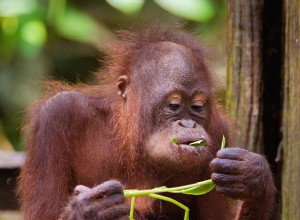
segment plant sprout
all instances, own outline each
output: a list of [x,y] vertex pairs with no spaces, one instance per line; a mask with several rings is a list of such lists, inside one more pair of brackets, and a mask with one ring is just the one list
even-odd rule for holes
[[[157,187],[152,189],[142,190],[132,189],[134,190],[124,190],[124,197],[127,198],[131,197],[131,206],[129,219],[134,220],[134,211],[135,201],[136,197],[141,196],[146,196],[151,198],[163,200],[172,203],[177,206],[181,208],[185,211],[184,220],[189,220],[189,208],[183,204],[169,197],[159,195],[159,193],[179,193],[189,195],[195,195],[197,196],[205,194],[211,191],[215,187],[215,183],[211,179],[203,181],[192,184],[176,187],[169,188],[165,186]],[[200,140],[189,144],[192,146],[202,146],[206,144],[204,140]],[[177,146],[179,146],[179,143],[176,137],[174,137],[170,140]],[[223,136],[221,145],[221,149],[225,149],[225,137]]]
[[[206,141],[204,140],[199,140],[194,142],[193,142],[189,144],[189,146],[198,147],[202,147],[206,146]],[[179,146],[180,145],[179,142],[176,137],[172,137],[171,140],[176,146]]]
[[176,146],[179,146],[179,143],[176,137],[172,137],[171,140]]
[[206,146],[206,141],[204,140],[199,140],[194,142],[193,142],[189,144],[190,146],[197,147],[202,147]]

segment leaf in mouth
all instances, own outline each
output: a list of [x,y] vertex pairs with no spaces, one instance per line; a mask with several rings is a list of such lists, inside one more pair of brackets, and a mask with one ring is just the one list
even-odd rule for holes
[[[188,144],[189,146],[198,147],[202,147],[206,146],[206,141],[204,140],[199,140]],[[172,137],[171,139],[172,143],[173,143],[177,146],[178,146],[180,145],[178,139],[176,137]]]
[[[189,208],[181,203],[171,198],[164,196],[158,194],[161,193],[167,193],[165,192],[174,193],[179,193],[189,195],[201,195],[205,194],[209,192],[215,187],[215,183],[214,183],[211,179],[207,180],[183,186],[169,188],[164,186],[153,188],[155,189],[143,190],[124,190],[124,194],[125,198],[132,197],[132,199],[129,219],[132,220],[134,219],[133,216],[135,201],[135,197],[142,196],[147,196],[153,198],[163,200],[172,203],[185,210],[184,220],[188,220],[189,218]],[[206,142],[203,140],[198,140],[200,141],[193,142],[189,144],[189,145],[197,147],[198,146],[206,146]],[[179,143],[176,137],[174,137],[170,140],[177,146],[179,146]],[[225,137],[223,136],[222,140],[221,149],[224,149],[225,145]]]
[[198,147],[202,147],[206,146],[206,141],[204,140],[199,140],[194,142],[193,142],[189,144],[189,146]]
[[179,143],[176,137],[172,137],[171,140],[176,146],[179,146]]

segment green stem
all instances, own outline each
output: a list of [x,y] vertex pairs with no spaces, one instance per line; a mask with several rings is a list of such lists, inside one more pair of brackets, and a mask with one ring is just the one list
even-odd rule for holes
[[[134,212],[135,200],[137,196],[145,196],[149,197],[166,201],[172,203],[181,208],[185,210],[184,220],[189,220],[189,208],[181,203],[169,197],[158,195],[158,193],[162,193],[166,192],[173,193],[179,193],[195,195],[200,195],[206,193],[212,189],[215,185],[213,181],[211,179],[203,181],[192,184],[176,187],[169,188],[164,186],[155,188],[154,189],[140,190],[124,190],[124,196],[125,198],[132,197],[131,202],[131,206],[129,219],[134,220]],[[205,184],[209,184],[211,185],[213,184],[212,188],[210,188],[210,190],[203,192],[199,191],[199,187],[208,186]],[[226,141],[224,136],[224,134],[222,138],[221,149],[225,149],[225,143]],[[172,137],[172,142],[177,145],[178,143],[176,137]],[[199,142],[194,142],[197,143]]]
[[221,150],[225,148],[225,144],[226,140],[224,136],[223,134],[221,146]]
[[190,188],[199,186],[203,184],[207,184],[208,182],[212,182],[212,180],[210,179],[204,181],[178,187],[166,188],[168,187],[161,187],[148,190],[124,190],[124,195],[127,199],[127,197],[142,196],[148,196],[148,194],[154,194],[167,192],[172,193],[180,193],[176,191],[179,191]]
[[131,206],[129,219],[132,220],[134,220],[134,210],[136,197],[132,197],[131,200]]
[[189,220],[189,208],[181,203],[169,197],[164,196],[152,193],[147,195],[149,196],[149,197],[162,200],[172,203],[177,206],[185,210],[184,219],[185,220]]

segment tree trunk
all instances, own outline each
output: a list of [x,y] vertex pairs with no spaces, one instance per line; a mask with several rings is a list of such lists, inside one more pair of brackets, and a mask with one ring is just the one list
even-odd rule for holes
[[237,123],[237,127],[232,131],[233,143],[237,146],[241,146],[255,152],[263,153],[262,126],[262,76],[262,43],[261,39],[262,25],[263,0],[249,0],[245,1],[235,0],[231,0],[228,21],[228,26],[227,51],[228,55],[227,68],[227,85],[228,87],[226,100],[230,115]]
[[[277,186],[280,191],[280,166],[274,162],[277,147],[282,137],[283,154],[282,159],[282,185],[281,189],[282,195],[281,216],[282,220],[300,219],[300,131],[300,12],[300,0],[251,0],[247,1],[231,0],[230,5],[228,28],[228,84],[227,103],[231,116],[239,123],[239,127],[232,132],[236,137],[236,143],[253,151],[266,154],[277,180]],[[278,205],[276,212],[281,211]],[[276,158],[280,161],[280,155]]]
[[285,14],[285,25],[284,70],[284,100],[283,123],[283,147],[282,192],[282,220],[300,219],[300,150],[300,72],[300,0],[285,0],[285,4],[284,8]]
[[[282,138],[282,108],[283,76],[282,72],[283,50],[283,0],[250,0],[246,1],[234,0],[230,0],[228,23],[227,50],[228,63],[227,64],[227,90],[226,103],[230,114],[237,126],[232,131],[233,140],[234,146],[243,147],[251,151],[265,155],[269,162],[275,177],[277,189],[280,190],[281,156],[277,154]],[[279,219],[281,206],[278,201],[278,205],[273,219]]]

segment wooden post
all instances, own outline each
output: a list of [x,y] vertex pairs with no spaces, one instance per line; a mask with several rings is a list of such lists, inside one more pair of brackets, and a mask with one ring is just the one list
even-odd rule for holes
[[262,26],[262,16],[264,0],[249,0],[245,1],[235,0],[231,0],[228,21],[228,34],[227,43],[228,47],[227,75],[227,86],[228,88],[226,100],[230,115],[234,120],[238,122],[238,127],[232,131],[234,139],[233,142],[238,146],[246,147],[248,149],[259,153],[263,153],[262,126],[262,76],[262,44],[261,40]]
[[282,180],[282,220],[300,219],[300,0],[285,0],[284,12],[285,22],[284,71],[284,100],[283,121],[282,125],[283,129],[283,157]]

